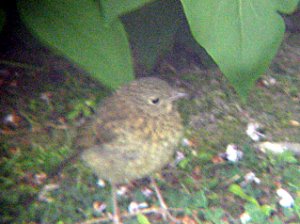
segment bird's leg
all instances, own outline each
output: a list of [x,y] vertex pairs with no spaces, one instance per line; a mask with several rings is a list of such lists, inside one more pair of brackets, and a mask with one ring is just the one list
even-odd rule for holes
[[120,224],[122,223],[120,219],[120,213],[117,201],[117,190],[116,185],[112,183],[111,186],[112,195],[113,209],[113,223],[116,224]]
[[176,223],[180,222],[176,218],[172,216],[168,210],[168,207],[163,198],[158,186],[157,185],[155,179],[153,177],[149,177],[151,178],[151,184],[153,188],[154,189],[160,204],[162,211],[162,215],[164,219],[168,218],[172,221]]

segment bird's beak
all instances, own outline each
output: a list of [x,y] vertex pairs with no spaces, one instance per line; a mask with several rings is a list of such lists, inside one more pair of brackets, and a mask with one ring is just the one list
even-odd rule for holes
[[182,98],[187,98],[189,95],[187,93],[175,91],[171,94],[173,95],[169,98],[171,102],[172,101],[175,101]]

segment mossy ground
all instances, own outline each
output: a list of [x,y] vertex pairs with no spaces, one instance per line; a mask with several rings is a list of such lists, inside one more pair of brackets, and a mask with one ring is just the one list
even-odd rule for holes
[[[255,148],[253,142],[246,134],[247,124],[253,120],[263,125],[267,140],[278,141],[299,141],[300,127],[289,124],[291,120],[300,121],[299,91],[300,87],[300,74],[290,75],[272,73],[262,78],[265,79],[271,75],[276,81],[275,85],[267,86],[257,84],[251,93],[247,104],[242,104],[224,77],[217,70],[207,71],[195,70],[178,74],[168,74],[164,77],[179,80],[181,87],[187,87],[194,96],[192,100],[183,100],[178,104],[186,127],[185,137],[193,144],[189,146],[179,146],[178,150],[184,152],[186,158],[175,166],[166,168],[160,175],[156,175],[164,196],[170,207],[180,208],[178,215],[187,223],[239,223],[239,216],[246,210],[251,214],[253,223],[298,223],[300,214],[300,162],[291,155],[276,156],[263,154]],[[108,92],[91,80],[80,75],[74,75],[67,72],[56,74],[61,79],[53,81],[49,75],[23,69],[8,68],[3,70],[16,76],[3,85],[1,99],[1,187],[1,222],[12,223],[70,223],[86,221],[96,217],[105,217],[106,213],[97,212],[93,206],[97,202],[108,204],[106,211],[111,212],[110,186],[98,187],[96,176],[79,161],[65,168],[63,175],[59,180],[39,179],[39,175],[49,172],[72,151],[70,147],[77,124],[82,118],[92,113],[92,109]],[[123,212],[131,201],[146,202],[150,205],[158,205],[154,196],[147,198],[140,192],[143,187],[150,187],[147,181],[134,183],[128,186],[129,192],[118,200]],[[227,144],[236,143],[244,153],[243,159],[237,163],[215,160],[221,152],[225,151]],[[228,189],[234,184],[241,184],[246,173],[252,171],[261,179],[261,184],[249,184],[242,189],[249,199],[233,193]],[[296,200],[295,208],[285,209],[279,206],[275,190],[280,186],[290,192]],[[58,189],[46,193],[47,202],[39,200],[35,196],[40,192],[42,185],[52,183],[59,183]],[[147,217],[151,223],[162,223],[161,217],[152,215]],[[15,116],[16,120],[14,124],[4,121],[8,114]],[[267,216],[261,205],[269,205],[273,214]],[[125,223],[138,223],[136,218],[125,220]],[[257,206],[250,198],[255,199],[261,206]]]

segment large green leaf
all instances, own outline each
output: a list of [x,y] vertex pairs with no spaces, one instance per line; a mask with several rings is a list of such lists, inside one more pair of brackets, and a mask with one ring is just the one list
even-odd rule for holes
[[299,2],[299,0],[274,0],[277,5],[276,4],[276,9],[279,9],[277,10],[283,13],[289,14],[296,10],[297,6]]
[[117,0],[97,0],[99,1],[104,14],[105,19],[110,23],[111,21],[120,16],[137,9],[140,7],[141,7],[147,3],[152,1],[154,0],[121,0],[123,1]]
[[182,20],[178,16],[182,6],[173,0],[163,0],[154,2],[142,8],[127,15],[122,18],[129,36],[135,55],[135,63],[146,71],[150,71],[157,62],[158,57],[162,55],[173,46],[175,34]]
[[25,23],[40,40],[63,54],[78,64],[89,72],[93,76],[111,88],[115,88],[123,83],[133,79],[133,71],[129,46],[125,31],[121,22],[117,19],[112,22],[109,27],[103,24],[105,24],[96,3],[90,0],[82,0],[78,1],[68,0],[19,0],[18,7],[22,19]]
[[230,81],[240,96],[245,100],[256,79],[266,70],[277,51],[283,38],[284,30],[284,22],[277,12],[278,0],[250,0],[241,1],[233,0],[226,0],[222,1],[216,0],[181,0],[187,18],[193,35],[200,45],[202,45],[212,57],[225,75]]

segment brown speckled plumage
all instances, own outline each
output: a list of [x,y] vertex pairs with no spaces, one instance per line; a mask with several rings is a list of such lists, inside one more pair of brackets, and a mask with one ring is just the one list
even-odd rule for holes
[[179,141],[183,129],[180,116],[173,101],[178,97],[178,93],[167,84],[166,82],[156,78],[143,78],[134,81],[122,87],[100,105],[94,116],[89,119],[79,130],[75,146],[83,150],[81,156],[86,163],[95,173],[99,177],[107,180],[114,184],[122,183],[150,175],[154,172],[159,170],[171,160],[175,148]]

